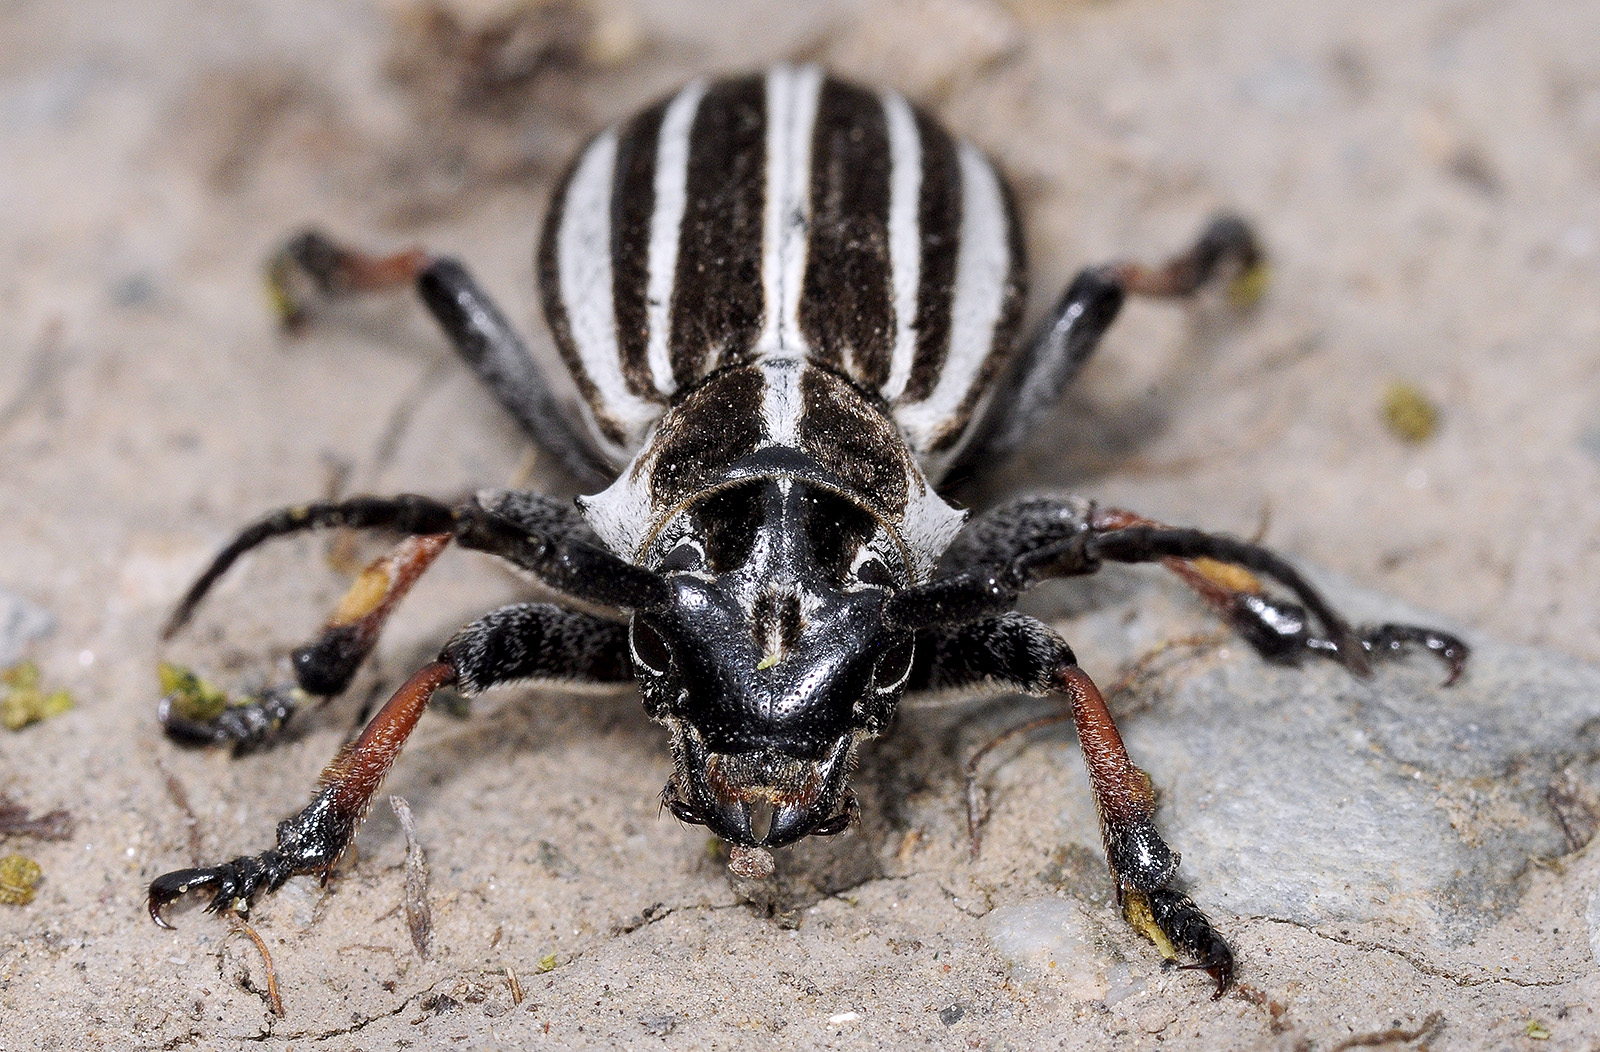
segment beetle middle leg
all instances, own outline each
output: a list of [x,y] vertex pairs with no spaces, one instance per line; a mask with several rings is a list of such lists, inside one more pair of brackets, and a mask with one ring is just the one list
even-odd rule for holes
[[598,550],[600,541],[570,503],[536,493],[517,491],[486,491],[460,511],[422,497],[377,498],[359,497],[342,503],[306,505],[273,512],[241,532],[215,559],[178,605],[164,629],[163,638],[171,638],[188,620],[211,587],[241,555],[270,539],[320,527],[392,529],[410,535],[360,573],[317,638],[291,652],[297,686],[277,685],[245,704],[232,705],[210,719],[188,718],[166,699],[161,708],[161,721],[170,736],[195,744],[232,745],[240,750],[258,748],[279,735],[308,695],[332,696],[342,692],[375,646],[384,625],[414,583],[449,545],[458,527],[474,535],[464,539],[465,546],[515,558],[519,542]]
[[[1094,573],[1103,562],[1163,562],[1218,609],[1238,634],[1266,659],[1293,662],[1308,654],[1338,661],[1356,675],[1369,674],[1371,658],[1397,656],[1417,646],[1437,655],[1447,666],[1447,686],[1459,677],[1471,652],[1464,642],[1450,633],[1408,624],[1352,627],[1288,561],[1266,548],[1220,534],[1166,526],[1130,512],[1098,508],[1088,500],[1039,496],[1003,503],[969,522],[944,555],[939,579],[900,593],[891,601],[888,616],[910,627],[967,622],[1004,612],[1021,591],[1046,578]],[[1294,599],[1273,598],[1261,588],[1256,575],[1281,585]],[[1241,568],[1248,573],[1221,574],[1222,566]]]
[[1192,900],[1173,884],[1180,856],[1168,846],[1154,826],[1155,797],[1149,778],[1132,762],[1100,691],[1078,664],[1069,646],[1045,624],[1020,614],[1012,613],[967,624],[927,629],[918,640],[919,657],[908,690],[945,692],[977,685],[1066,698],[1093,788],[1106,856],[1126,917],[1170,959],[1182,952],[1214,978],[1219,997],[1233,980],[1234,964],[1231,949]]
[[442,650],[437,660],[423,667],[401,686],[354,740],[345,745],[323,771],[318,792],[303,810],[278,825],[276,846],[255,856],[241,856],[221,865],[173,871],[151,882],[147,904],[153,921],[167,927],[161,909],[190,890],[207,890],[213,895],[207,909],[245,912],[257,893],[275,891],[296,874],[317,873],[325,880],[351,841],[373,798],[436,690],[451,685],[471,696],[497,683],[532,680],[618,684],[632,682],[625,624],[547,604],[523,603],[498,609],[462,629]]

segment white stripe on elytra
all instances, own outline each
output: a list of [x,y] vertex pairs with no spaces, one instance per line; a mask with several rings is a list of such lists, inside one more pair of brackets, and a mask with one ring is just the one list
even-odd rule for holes
[[890,148],[890,201],[888,221],[888,234],[895,319],[895,339],[888,378],[880,390],[884,398],[891,403],[902,394],[909,379],[917,342],[916,315],[920,273],[921,236],[919,214],[922,173],[922,146],[914,115],[908,102],[899,93],[885,92],[882,97]]
[[597,410],[615,419],[635,441],[662,410],[659,404],[642,400],[628,390],[621,368],[614,307],[610,235],[611,200],[617,140],[614,130],[605,132],[590,145],[574,171],[564,196],[558,242],[559,291],[582,368],[596,389],[601,403]]
[[764,294],[764,325],[755,347],[758,355],[782,352],[803,353],[804,345],[799,328],[798,309],[804,278],[810,214],[811,146],[823,76],[819,66],[777,66],[766,77],[767,126],[766,131],[766,195],[763,226],[762,271]]
[[916,451],[926,450],[960,407],[991,350],[1011,264],[1008,219],[996,173],[985,157],[968,143],[959,144],[958,152],[961,177],[962,219],[952,301],[948,352],[936,385],[925,400],[896,408],[894,415]]
[[654,208],[651,216],[647,265],[647,359],[655,389],[666,395],[675,390],[670,357],[670,310],[685,209],[691,132],[707,84],[697,80],[684,88],[666,108],[660,125],[654,177]]

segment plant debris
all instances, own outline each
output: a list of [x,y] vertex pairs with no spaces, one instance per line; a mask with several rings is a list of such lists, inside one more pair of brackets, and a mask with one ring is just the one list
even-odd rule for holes
[[1435,403],[1417,387],[1404,381],[1390,382],[1385,392],[1382,405],[1383,418],[1390,433],[1406,444],[1418,445],[1432,438],[1438,429],[1439,411]]
[[0,687],[5,691],[0,696],[0,723],[10,730],[17,731],[31,724],[52,718],[74,708],[75,700],[70,692],[64,689],[46,692],[41,685],[41,672],[36,663],[28,659],[0,672]]
[[170,702],[172,713],[185,719],[197,722],[207,722],[221,715],[232,704],[226,692],[199,676],[191,668],[163,661],[157,666],[162,696]]
[[32,902],[44,871],[36,861],[19,854],[12,854],[0,859],[0,904],[23,906]]
[[402,797],[391,795],[389,801],[404,834],[406,843],[404,910],[412,942],[420,958],[427,960],[429,938],[431,931],[431,911],[427,902],[428,872],[426,853],[417,839],[413,816],[407,801]]
[[[266,977],[265,995],[273,1014],[281,1019],[286,1015],[279,991],[273,961],[263,940],[255,930],[236,913],[230,912],[228,916],[233,927],[231,932],[245,935],[253,942],[260,953],[264,962]],[[247,984],[245,989],[251,989]]]
[[38,816],[30,816],[24,806],[16,803],[4,795],[0,795],[0,836],[13,835],[34,837],[41,840],[60,841],[69,839],[73,831],[74,821],[70,813],[64,809],[59,808]]

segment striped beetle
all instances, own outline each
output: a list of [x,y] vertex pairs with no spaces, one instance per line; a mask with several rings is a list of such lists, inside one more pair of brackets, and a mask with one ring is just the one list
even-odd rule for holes
[[[1151,782],[1130,760],[1101,695],[1054,630],[1011,609],[1021,591],[1042,579],[1093,573],[1104,562],[1164,562],[1267,659],[1321,655],[1366,676],[1372,657],[1425,646],[1460,674],[1467,647],[1447,634],[1405,624],[1353,629],[1285,560],[1258,546],[1070,498],[1023,497],[969,518],[940,495],[940,486],[1010,452],[1079,371],[1129,294],[1185,298],[1215,280],[1250,281],[1263,259],[1243,221],[1217,218],[1187,251],[1156,267],[1121,262],[1083,270],[1028,340],[1016,341],[1025,294],[1020,231],[1009,190],[989,160],[893,92],[870,92],[802,66],[742,78],[698,81],[588,143],[557,190],[537,258],[545,316],[579,396],[569,408],[500,313],[458,262],[415,251],[373,258],[310,232],[291,241],[272,264],[273,283],[292,321],[307,300],[412,284],[463,358],[535,442],[595,492],[571,505],[534,492],[491,491],[454,505],[415,495],[309,504],[274,513],[239,534],[192,587],[166,628],[176,632],[215,580],[244,552],[273,537],[324,527],[394,530],[406,539],[362,574],[317,640],[293,652],[300,689],[332,696],[347,686],[398,600],[449,543],[499,556],[587,609],[518,602],[471,622],[401,688],[328,766],[311,805],[278,826],[276,848],[212,867],[166,873],[149,886],[151,917],[189,889],[211,890],[209,909],[241,909],[298,873],[329,873],[433,692],[446,684],[469,695],[510,680],[637,682],[648,714],[670,728],[674,769],[661,800],[683,822],[703,824],[748,860],[807,836],[840,833],[855,812],[847,781],[859,746],[888,727],[905,693],[985,690],[1063,697],[1069,703],[1098,805],[1107,860],[1126,914],[1170,956],[1180,952],[1213,976],[1219,997],[1234,975],[1230,947],[1174,881],[1178,858],[1154,828]],[[163,711],[168,731],[181,738],[255,745],[293,712],[293,693],[203,720]],[[1270,579],[1294,598],[1269,596],[1259,579]]]

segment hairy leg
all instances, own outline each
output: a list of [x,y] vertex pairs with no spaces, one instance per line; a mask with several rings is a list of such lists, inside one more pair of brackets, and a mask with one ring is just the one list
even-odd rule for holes
[[546,604],[527,603],[498,609],[461,630],[434,661],[415,673],[388,701],[355,739],[343,747],[322,773],[319,790],[303,810],[278,825],[276,847],[215,866],[178,870],[159,877],[150,885],[147,906],[154,922],[167,927],[162,908],[191,890],[207,890],[213,895],[207,910],[245,912],[256,894],[277,890],[294,874],[317,873],[325,880],[352,840],[378,789],[436,690],[452,685],[470,696],[498,683],[525,680],[619,683],[631,680],[626,625]]
[[1174,885],[1179,858],[1154,827],[1155,798],[1149,778],[1131,760],[1100,691],[1078,665],[1070,647],[1042,622],[1013,613],[958,626],[930,629],[919,637],[919,653],[909,691],[944,691],[979,685],[1065,699],[1077,732],[1094,793],[1106,856],[1126,917],[1170,959],[1180,953],[1194,959],[1190,966],[1206,970],[1217,983],[1217,997],[1231,984],[1234,968],[1231,950],[1197,906]]

